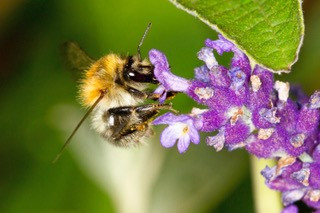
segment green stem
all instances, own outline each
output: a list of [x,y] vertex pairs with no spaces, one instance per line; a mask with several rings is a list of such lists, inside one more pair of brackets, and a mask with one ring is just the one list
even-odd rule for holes
[[272,166],[275,164],[274,160],[269,160],[259,159],[253,156],[251,158],[251,171],[253,187],[254,200],[255,204],[255,212],[260,213],[281,212],[282,208],[280,193],[276,191],[270,189],[265,185],[265,181],[263,177],[260,173],[262,169],[264,169],[266,165]]

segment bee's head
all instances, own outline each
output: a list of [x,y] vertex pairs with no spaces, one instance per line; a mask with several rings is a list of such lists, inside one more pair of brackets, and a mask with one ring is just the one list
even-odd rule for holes
[[140,61],[138,56],[129,56],[127,61],[124,67],[123,73],[123,77],[127,82],[138,83],[148,83],[157,84],[159,83],[156,79],[153,72],[154,68],[155,67],[146,60]]

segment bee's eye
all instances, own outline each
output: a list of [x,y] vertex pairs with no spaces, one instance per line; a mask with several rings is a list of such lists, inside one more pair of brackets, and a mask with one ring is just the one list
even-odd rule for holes
[[126,75],[127,79],[129,79],[136,82],[147,83],[158,83],[158,82],[155,78],[153,74],[153,73],[144,74],[144,73],[139,72],[135,70],[132,70],[128,71]]

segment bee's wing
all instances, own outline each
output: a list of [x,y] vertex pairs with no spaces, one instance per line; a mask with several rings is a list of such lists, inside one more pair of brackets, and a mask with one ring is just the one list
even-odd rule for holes
[[94,59],[93,59],[83,50],[81,48],[76,42],[68,41],[69,42],[65,42],[62,46],[62,53],[64,57],[66,63],[68,67],[74,70],[79,71],[87,70],[94,61]]

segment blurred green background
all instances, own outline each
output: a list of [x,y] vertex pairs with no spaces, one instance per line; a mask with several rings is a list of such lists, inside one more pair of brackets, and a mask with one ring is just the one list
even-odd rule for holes
[[[2,0],[0,4],[0,124],[1,131],[0,160],[0,212],[204,212],[254,212],[254,205],[250,175],[249,156],[243,151],[228,152],[224,151],[217,153],[203,142],[199,145],[191,145],[190,149],[183,155],[178,154],[176,148],[166,149],[160,146],[158,133],[147,145],[132,149],[121,149],[113,147],[103,141],[89,128],[89,120],[83,125],[67,150],[56,164],[51,163],[63,143],[81,117],[85,112],[77,102],[77,85],[74,74],[64,66],[59,49],[64,41],[75,40],[91,55],[96,58],[108,53],[134,54],[139,41],[148,23],[152,21],[153,25],[142,47],[143,57],[152,48],[156,48],[166,53],[174,73],[189,78],[193,77],[193,68],[202,63],[196,58],[196,53],[203,45],[205,38],[216,38],[217,34],[204,24],[184,12],[177,9],[168,1],[158,0],[149,1],[107,0],[60,1],[56,0]],[[306,34],[299,61],[294,67],[291,74],[280,76],[283,79],[298,83],[309,93],[319,88],[320,66],[320,1],[307,0],[303,2],[306,24]],[[181,94],[173,101],[174,107],[182,112],[189,112],[194,103]],[[218,58],[222,64],[228,65],[229,55]]]

